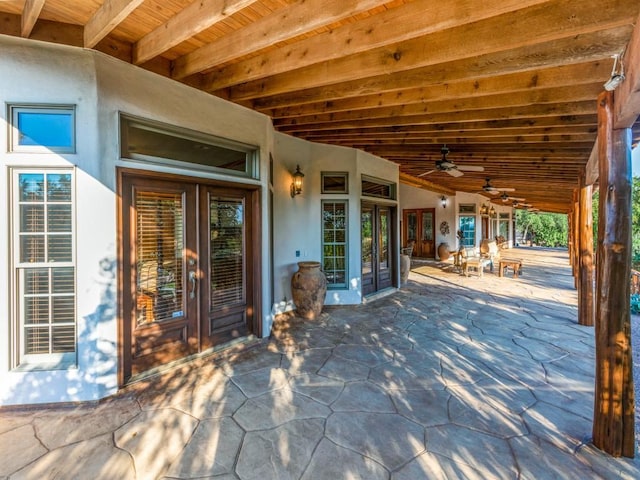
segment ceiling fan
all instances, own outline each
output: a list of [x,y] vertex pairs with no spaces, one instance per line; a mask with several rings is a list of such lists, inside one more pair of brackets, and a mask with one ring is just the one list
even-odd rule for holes
[[458,177],[462,176],[464,171],[475,172],[483,172],[485,168],[481,166],[465,165],[457,165],[453,162],[447,159],[447,154],[449,153],[449,149],[445,144],[441,149],[442,159],[436,160],[435,164],[436,168],[427,172],[418,175],[418,177],[425,176],[436,171],[442,171],[454,177]]
[[483,185],[482,189],[484,193],[487,193],[491,195],[495,195],[501,192],[512,192],[516,190],[513,188],[505,188],[503,187],[499,188],[493,187],[490,183],[490,178],[486,178],[486,182],[485,185]]
[[503,203],[507,203],[508,201],[513,200],[521,202],[524,202],[525,198],[515,197],[508,195],[503,189],[501,197],[499,197]]
[[512,204],[513,207],[516,208],[523,208],[527,209],[532,207],[532,205],[527,203],[520,202],[516,200],[514,200]]

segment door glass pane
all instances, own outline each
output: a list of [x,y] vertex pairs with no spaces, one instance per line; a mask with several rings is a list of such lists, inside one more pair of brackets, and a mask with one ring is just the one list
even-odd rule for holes
[[407,242],[412,241],[417,241],[417,214],[413,212],[406,214],[407,222]]
[[462,245],[466,247],[470,247],[474,246],[475,242],[475,216],[460,216],[459,228],[462,232],[463,235],[462,240]]
[[369,209],[363,209],[361,215],[362,241],[362,275],[369,274],[372,272],[372,247],[373,235],[372,237],[373,224],[372,211]]
[[183,316],[183,290],[182,286],[183,270],[183,250],[184,246],[183,229],[183,221],[184,215],[182,193],[140,192],[135,193],[136,227],[136,257],[137,261],[136,300],[136,317],[138,325],[161,321]]
[[385,210],[381,210],[379,215],[380,227],[379,236],[380,234],[379,249],[379,263],[380,269],[385,269],[389,268],[389,216],[389,212]]
[[242,199],[233,199],[211,198],[209,202],[210,220],[210,241],[211,301],[210,308],[217,308],[245,302],[244,237],[244,204]]
[[433,241],[433,212],[422,212],[422,241]]

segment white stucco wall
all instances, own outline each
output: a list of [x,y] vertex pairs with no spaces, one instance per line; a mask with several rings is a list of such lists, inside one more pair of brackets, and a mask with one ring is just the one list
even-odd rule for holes
[[[0,288],[0,358],[0,404],[85,400],[98,398],[104,394],[104,389],[114,385],[114,365],[115,326],[100,331],[102,324],[95,329],[89,326],[91,312],[95,312],[105,288],[113,279],[100,273],[98,258],[115,242],[114,225],[108,223],[113,214],[114,197],[111,191],[92,177],[98,155],[96,113],[97,96],[94,64],[92,55],[79,54],[79,50],[47,44],[28,43],[9,37],[0,37],[0,95],[2,103],[70,104],[76,106],[76,154],[32,153],[7,153],[7,108],[2,108],[2,126],[0,130],[0,183],[4,192],[10,184],[10,168],[75,167],[76,198],[81,199],[89,191],[98,212],[89,203],[77,202],[76,221],[84,227],[78,230],[76,256],[78,362],[77,367],[61,370],[37,371],[10,371],[10,301],[8,288]],[[0,263],[0,277],[4,286],[10,285],[11,272],[9,268],[9,235],[0,235],[0,251],[3,259]],[[9,226],[8,194],[3,194],[0,200],[0,225]],[[110,356],[104,364],[98,365],[93,361],[102,349]],[[95,232],[90,237],[85,234],[90,231]]]
[[[0,287],[0,351],[5,352],[0,358],[0,405],[95,400],[115,392],[117,388],[117,220],[116,201],[116,168],[124,167],[243,182],[261,187],[262,335],[269,334],[274,313],[292,308],[290,280],[299,260],[321,260],[321,198],[347,199],[349,203],[349,289],[329,291],[326,304],[353,304],[362,302],[360,287],[360,233],[361,175],[365,174],[398,183],[398,167],[393,163],[352,149],[311,143],[275,132],[268,117],[135,67],[94,51],[0,36],[0,101],[5,103],[66,104],[76,106],[77,154],[7,153],[7,108],[0,113],[0,171],[0,184],[3,190],[10,184],[9,173],[13,167],[74,167],[76,188],[77,364],[69,369],[20,371],[12,368],[10,361],[12,319],[10,290]],[[259,152],[260,179],[255,180],[122,160],[119,155],[119,112],[189,129],[256,146]],[[321,171],[339,171],[349,173],[349,195],[320,195]],[[5,286],[11,283],[10,237],[0,234],[0,275]],[[291,175],[298,163],[305,175],[304,193],[294,198],[289,195]],[[0,196],[0,225],[9,226],[9,194]],[[269,212],[270,187],[268,179],[270,153],[273,157],[273,219]],[[272,225],[274,257],[269,256]],[[273,304],[271,277],[273,267]]]
[[[398,165],[378,157],[354,149],[328,145],[310,143],[281,133],[275,133],[274,156],[278,167],[274,173],[276,180],[274,187],[275,198],[274,211],[274,313],[280,313],[294,308],[291,299],[290,277],[297,269],[297,262],[308,260],[321,261],[321,200],[347,200],[349,221],[348,236],[348,289],[329,289],[324,304],[333,305],[358,304],[362,302],[360,245],[361,241],[360,223],[361,193],[361,178],[362,174],[397,183],[399,174]],[[321,172],[347,172],[349,179],[349,194],[321,194]],[[292,176],[297,164],[305,175],[303,193],[291,199],[289,192]],[[381,202],[375,198],[369,201]],[[396,205],[395,201],[386,203]],[[296,257],[296,251],[301,255]]]
[[[447,196],[446,208],[442,207],[441,194],[402,184],[400,190],[400,199],[402,210],[409,209],[434,208],[435,212],[434,224],[436,256],[437,256],[437,247],[442,243],[447,243],[450,250],[454,250],[457,246],[456,231],[457,220],[456,215],[457,205],[455,196]],[[449,234],[446,235],[441,233],[440,228],[441,222],[447,222],[449,229]]]
[[[11,370],[10,358],[11,297],[8,288],[0,288],[0,351],[5,352],[0,358],[0,405],[9,404],[94,400],[115,392],[117,387],[117,285],[116,166],[186,174],[184,170],[135,163],[119,160],[119,111],[257,146],[260,153],[261,180],[228,178],[266,187],[269,152],[272,148],[272,126],[268,117],[124,63],[97,52],[0,36],[0,100],[4,103],[65,104],[76,105],[76,125],[77,153],[70,154],[7,153],[7,108],[1,111],[0,145],[0,182],[3,192],[10,183],[10,169],[20,167],[75,167],[76,217],[77,365],[67,369],[31,371]],[[268,249],[262,249],[262,325],[264,334],[268,335],[270,327],[270,259]],[[0,278],[10,280],[10,248],[8,235],[0,235]],[[262,245],[269,245],[268,188],[262,188]],[[0,224],[9,226],[8,195],[0,195]],[[201,177],[227,179],[222,175],[197,173]]]
[[[482,239],[481,217],[479,213],[482,204],[495,207],[498,217],[500,213],[514,213],[511,206],[492,203],[484,195],[462,192],[457,192],[455,196],[447,196],[447,203],[446,208],[442,207],[441,199],[442,195],[422,189],[402,184],[400,191],[401,195],[401,209],[435,208],[436,249],[441,242],[449,243],[450,251],[459,247],[456,235],[459,222],[458,208],[460,204],[476,204],[476,233],[475,246],[479,245]],[[440,234],[440,226],[443,221],[447,221],[450,229],[449,235]],[[513,234],[512,229],[512,217],[510,217],[509,230],[509,244],[512,245]]]

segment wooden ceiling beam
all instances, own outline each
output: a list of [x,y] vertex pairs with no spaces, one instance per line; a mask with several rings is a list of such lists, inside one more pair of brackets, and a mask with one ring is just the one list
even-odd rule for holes
[[482,145],[488,143],[493,143],[497,145],[506,144],[514,145],[520,147],[535,144],[554,146],[585,143],[592,145],[597,137],[593,134],[576,134],[572,135],[557,135],[553,136],[545,135],[512,136],[480,137],[438,137],[414,135],[411,139],[385,136],[377,136],[365,137],[357,136],[327,139],[323,140],[327,143],[358,147],[364,145],[418,145],[432,147],[439,147],[445,144],[450,146],[457,145]]
[[[598,61],[530,71],[512,73],[485,78],[471,78],[442,84],[428,85],[417,88],[404,89],[328,101],[309,103],[289,107],[262,109],[258,109],[273,118],[282,118],[324,113],[347,112],[383,106],[387,107],[429,102],[495,95],[529,91],[535,91],[568,86],[574,87],[594,83],[594,78],[606,79],[610,72],[610,66],[603,62]],[[599,87],[603,87],[600,80]]]
[[626,79],[615,93],[614,118],[614,128],[632,128],[636,122],[640,114],[640,17],[638,17],[631,39],[627,47],[623,60],[625,71]]
[[124,20],[139,6],[143,3],[144,0],[106,0],[87,23],[84,28],[84,46],[87,48],[92,48],[105,37]]
[[298,105],[315,102],[332,101],[347,98],[415,88],[419,88],[465,80],[479,81],[484,78],[499,75],[522,72],[532,72],[531,83],[537,82],[535,72],[543,68],[556,68],[572,64],[590,63],[597,69],[599,63],[605,62],[610,67],[610,56],[624,44],[631,29],[616,28],[602,32],[595,32],[579,36],[520,48],[511,49],[489,54],[455,60],[449,60],[444,63],[411,69],[396,73],[384,73],[371,77],[364,77],[351,81],[311,88],[300,89],[292,92],[275,92],[266,84],[262,87],[252,82],[241,88],[240,86],[215,92],[218,96],[239,102],[251,100],[253,108],[261,110]]
[[588,84],[527,91],[514,92],[476,97],[471,97],[421,103],[411,103],[393,106],[388,106],[342,112],[325,113],[305,116],[301,115],[292,117],[274,119],[274,125],[280,127],[293,124],[298,125],[309,123],[325,123],[335,121],[364,120],[403,116],[408,116],[491,109],[519,107],[532,105],[555,104],[588,101],[596,102],[598,94],[602,91],[601,82]]
[[597,127],[597,116],[592,114],[567,117],[559,116],[541,117],[533,119],[520,119],[487,121],[431,124],[421,125],[393,125],[378,127],[360,127],[329,130],[300,130],[297,135],[310,138],[327,135],[348,135],[395,134],[404,134],[409,135],[429,133],[436,135],[452,135],[456,133],[467,135],[476,133],[481,136],[485,134],[508,134],[524,130],[543,133],[552,129],[562,129],[566,128],[573,132],[575,128],[588,128],[590,132]]
[[258,2],[258,0],[199,0],[190,4],[171,18],[140,39],[133,47],[133,63],[139,65],[157,56],[219,22],[223,21],[241,10]]
[[272,45],[307,33],[343,20],[352,16],[382,6],[390,0],[308,0],[303,2],[296,2],[283,9],[279,9],[264,17],[224,36],[179,58],[174,61],[173,78],[180,79],[192,74],[204,71],[218,65],[259,51]]
[[[455,151],[449,154],[448,158],[455,162],[472,157],[476,157],[486,154],[493,156],[523,157],[551,155],[582,155],[586,152],[588,158],[592,149],[593,141],[572,144],[556,143],[551,145],[545,144],[537,144],[533,146],[524,146],[520,144],[475,144],[471,145],[463,144],[458,144]],[[416,152],[434,159],[440,159],[440,145],[390,144],[367,144],[367,150],[386,151],[395,151],[407,153]]]
[[432,191],[436,193],[453,196],[457,193],[455,191],[448,188],[418,177],[412,176],[402,172],[400,172],[399,177],[401,183],[402,183]]
[[[527,178],[519,172],[511,171],[502,174],[502,180],[494,185],[497,188],[515,188],[518,196],[524,196],[523,191],[530,187],[525,186],[521,183]],[[547,185],[549,186],[561,184],[566,185],[573,185],[573,182],[568,181],[566,174],[564,175],[560,172],[554,172],[542,171],[535,173],[540,176],[544,176],[544,182],[536,183],[543,188]],[[426,179],[437,184],[449,181],[442,175],[436,176],[430,172],[431,168],[412,168],[404,167],[400,170],[407,174],[415,176],[427,174],[426,176],[418,178]],[[467,187],[463,185],[472,185],[475,181],[466,175],[462,179],[463,184],[456,186],[448,185],[452,188],[462,189],[471,187]],[[476,179],[475,182],[478,185],[476,189],[480,189],[486,178],[490,178],[493,185],[495,176],[491,172],[487,172],[486,176],[481,179]],[[573,169],[569,172],[576,175],[579,175],[578,169]],[[500,183],[505,183],[504,187]],[[528,197],[531,198],[531,193]]]
[[[543,4],[516,11],[508,15],[503,15],[398,43],[302,68],[292,69],[287,73],[245,83],[234,88],[233,98],[244,99],[289,92],[397,72],[468,58],[544,43],[576,38],[584,34],[598,32],[599,43],[607,44],[612,40],[606,35],[607,29],[623,30],[627,39],[636,16],[632,13],[636,7],[636,0],[586,0],[577,4],[569,0],[558,0],[551,5]],[[628,3],[629,11],[619,7],[621,1]],[[566,64],[567,55],[563,53],[563,58]]]
[[25,38],[29,38],[34,27],[39,17],[46,0],[25,0],[23,11],[21,18],[21,36]]
[[359,21],[356,28],[348,24],[282,47],[262,55],[216,69],[210,73],[208,89],[215,90],[246,82],[284,73],[288,71],[364,52],[373,49],[419,37],[486,19],[524,8],[544,3],[554,3],[548,0],[509,0],[487,3],[481,8],[475,8],[469,4],[469,0],[450,0],[445,3],[437,3],[430,0],[416,0],[400,6]]
[[356,120],[349,120],[311,124],[279,125],[275,122],[276,128],[283,132],[295,132],[303,130],[333,130],[345,128],[380,127],[388,126],[439,124],[449,122],[469,122],[524,119],[528,122],[534,122],[537,117],[555,116],[592,115],[596,113],[596,105],[592,100],[567,104],[545,104],[508,108],[499,108],[479,110],[393,117]]

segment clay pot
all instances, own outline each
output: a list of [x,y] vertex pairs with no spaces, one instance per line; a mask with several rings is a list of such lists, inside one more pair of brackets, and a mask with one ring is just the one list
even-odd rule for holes
[[320,269],[320,262],[310,261],[298,262],[299,270],[293,274],[291,281],[292,293],[292,297],[296,307],[297,315],[312,320],[316,318],[320,315],[324,304],[327,287],[326,277]]
[[447,261],[450,256],[450,251],[448,243],[444,242],[442,242],[438,247],[438,256],[441,261]]
[[400,272],[401,284],[404,285],[408,282],[408,279],[411,266],[411,260],[410,256],[405,254],[400,254]]

